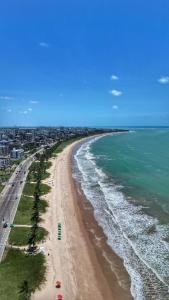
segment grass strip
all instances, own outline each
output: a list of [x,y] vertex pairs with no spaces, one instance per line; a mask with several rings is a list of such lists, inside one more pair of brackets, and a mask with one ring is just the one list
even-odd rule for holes
[[29,196],[33,196],[34,195],[36,183],[29,183],[27,182],[24,187],[23,194]]
[[[31,219],[32,214],[33,210],[32,210],[34,202],[34,197],[22,196],[20,200],[20,202],[17,211],[14,221],[14,224],[21,225],[30,225],[32,224]],[[47,206],[48,208],[48,203],[44,200],[43,199],[39,201],[39,210],[40,214],[45,213],[46,211]]]
[[[29,172],[27,179],[27,181],[32,182],[36,182],[37,178],[37,173],[33,172]],[[45,173],[42,173],[41,178],[41,180],[43,180],[47,179],[50,175],[50,172],[49,174],[46,170]]]
[[75,137],[68,140],[62,142],[58,145],[54,146],[54,151],[53,149],[52,155],[55,156],[55,154],[59,153],[63,151],[65,147],[73,143],[74,142],[86,137],[87,136],[77,136],[79,137]]
[[0,192],[3,190],[4,186],[5,185],[1,185],[0,183]]
[[38,288],[39,288],[41,284],[45,281],[45,274],[46,270],[45,261],[44,255],[40,254],[32,255],[27,255],[23,253],[23,252],[19,250],[9,249],[6,256],[4,260],[0,265],[0,300],[18,300],[19,296],[18,292],[21,285],[24,280],[28,281],[29,288],[33,291]]
[[[26,246],[28,243],[29,238],[31,235],[31,227],[13,227],[11,231],[9,237],[9,244],[15,246]],[[40,241],[45,239],[48,233],[44,228],[40,227],[37,230],[36,238],[36,242],[40,242]]]
[[[33,196],[35,191],[36,183],[31,183],[27,182],[25,185],[23,192],[23,194],[29,196]],[[40,185],[40,195],[44,195],[48,193],[49,193],[51,188],[47,185],[42,183]]]
[[[32,163],[29,169],[31,173],[32,172],[37,172],[38,171],[40,162],[36,161]],[[52,165],[51,162],[47,161],[48,162],[43,162],[44,168],[49,169],[51,166]]]
[[14,225],[15,224],[31,225],[31,219],[32,209],[34,201],[34,199],[33,197],[21,196],[21,197],[17,211],[14,221]]

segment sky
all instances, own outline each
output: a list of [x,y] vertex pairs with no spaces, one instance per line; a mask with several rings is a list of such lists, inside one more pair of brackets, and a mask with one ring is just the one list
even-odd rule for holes
[[0,126],[101,126],[169,126],[169,19],[168,15],[169,9],[169,0],[163,0],[85,0],[6,0],[0,2]]

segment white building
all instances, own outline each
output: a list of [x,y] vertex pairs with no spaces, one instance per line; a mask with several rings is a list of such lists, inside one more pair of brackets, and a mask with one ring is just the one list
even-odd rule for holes
[[17,149],[13,148],[13,150],[11,152],[11,159],[13,159],[17,160],[22,158],[24,153],[24,150],[22,149]]

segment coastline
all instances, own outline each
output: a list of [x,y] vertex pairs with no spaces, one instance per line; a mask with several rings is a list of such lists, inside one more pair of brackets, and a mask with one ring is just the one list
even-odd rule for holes
[[[59,154],[57,158],[52,159],[52,166],[50,170],[51,177],[45,181],[52,186],[52,191],[45,197],[49,204],[49,208],[45,216],[43,225],[49,232],[49,236],[43,244],[47,263],[46,283],[33,295],[32,299],[37,300],[56,299],[57,293],[61,293],[65,300],[71,299],[76,300],[84,299],[101,300],[105,299],[110,300],[126,300],[133,299],[130,292],[130,280],[121,260],[112,250],[106,242],[106,238],[101,227],[97,223],[94,217],[93,209],[91,205],[84,195],[80,187],[72,176],[72,154],[75,147],[85,140],[75,142],[67,147]],[[57,241],[57,225],[59,221],[62,225],[62,241]],[[56,280],[59,280],[63,283],[59,291],[55,287]]]

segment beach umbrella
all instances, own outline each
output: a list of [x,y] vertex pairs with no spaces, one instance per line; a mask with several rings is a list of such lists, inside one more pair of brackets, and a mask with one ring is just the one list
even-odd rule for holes
[[56,287],[59,288],[61,287],[61,282],[60,281],[56,281]]

